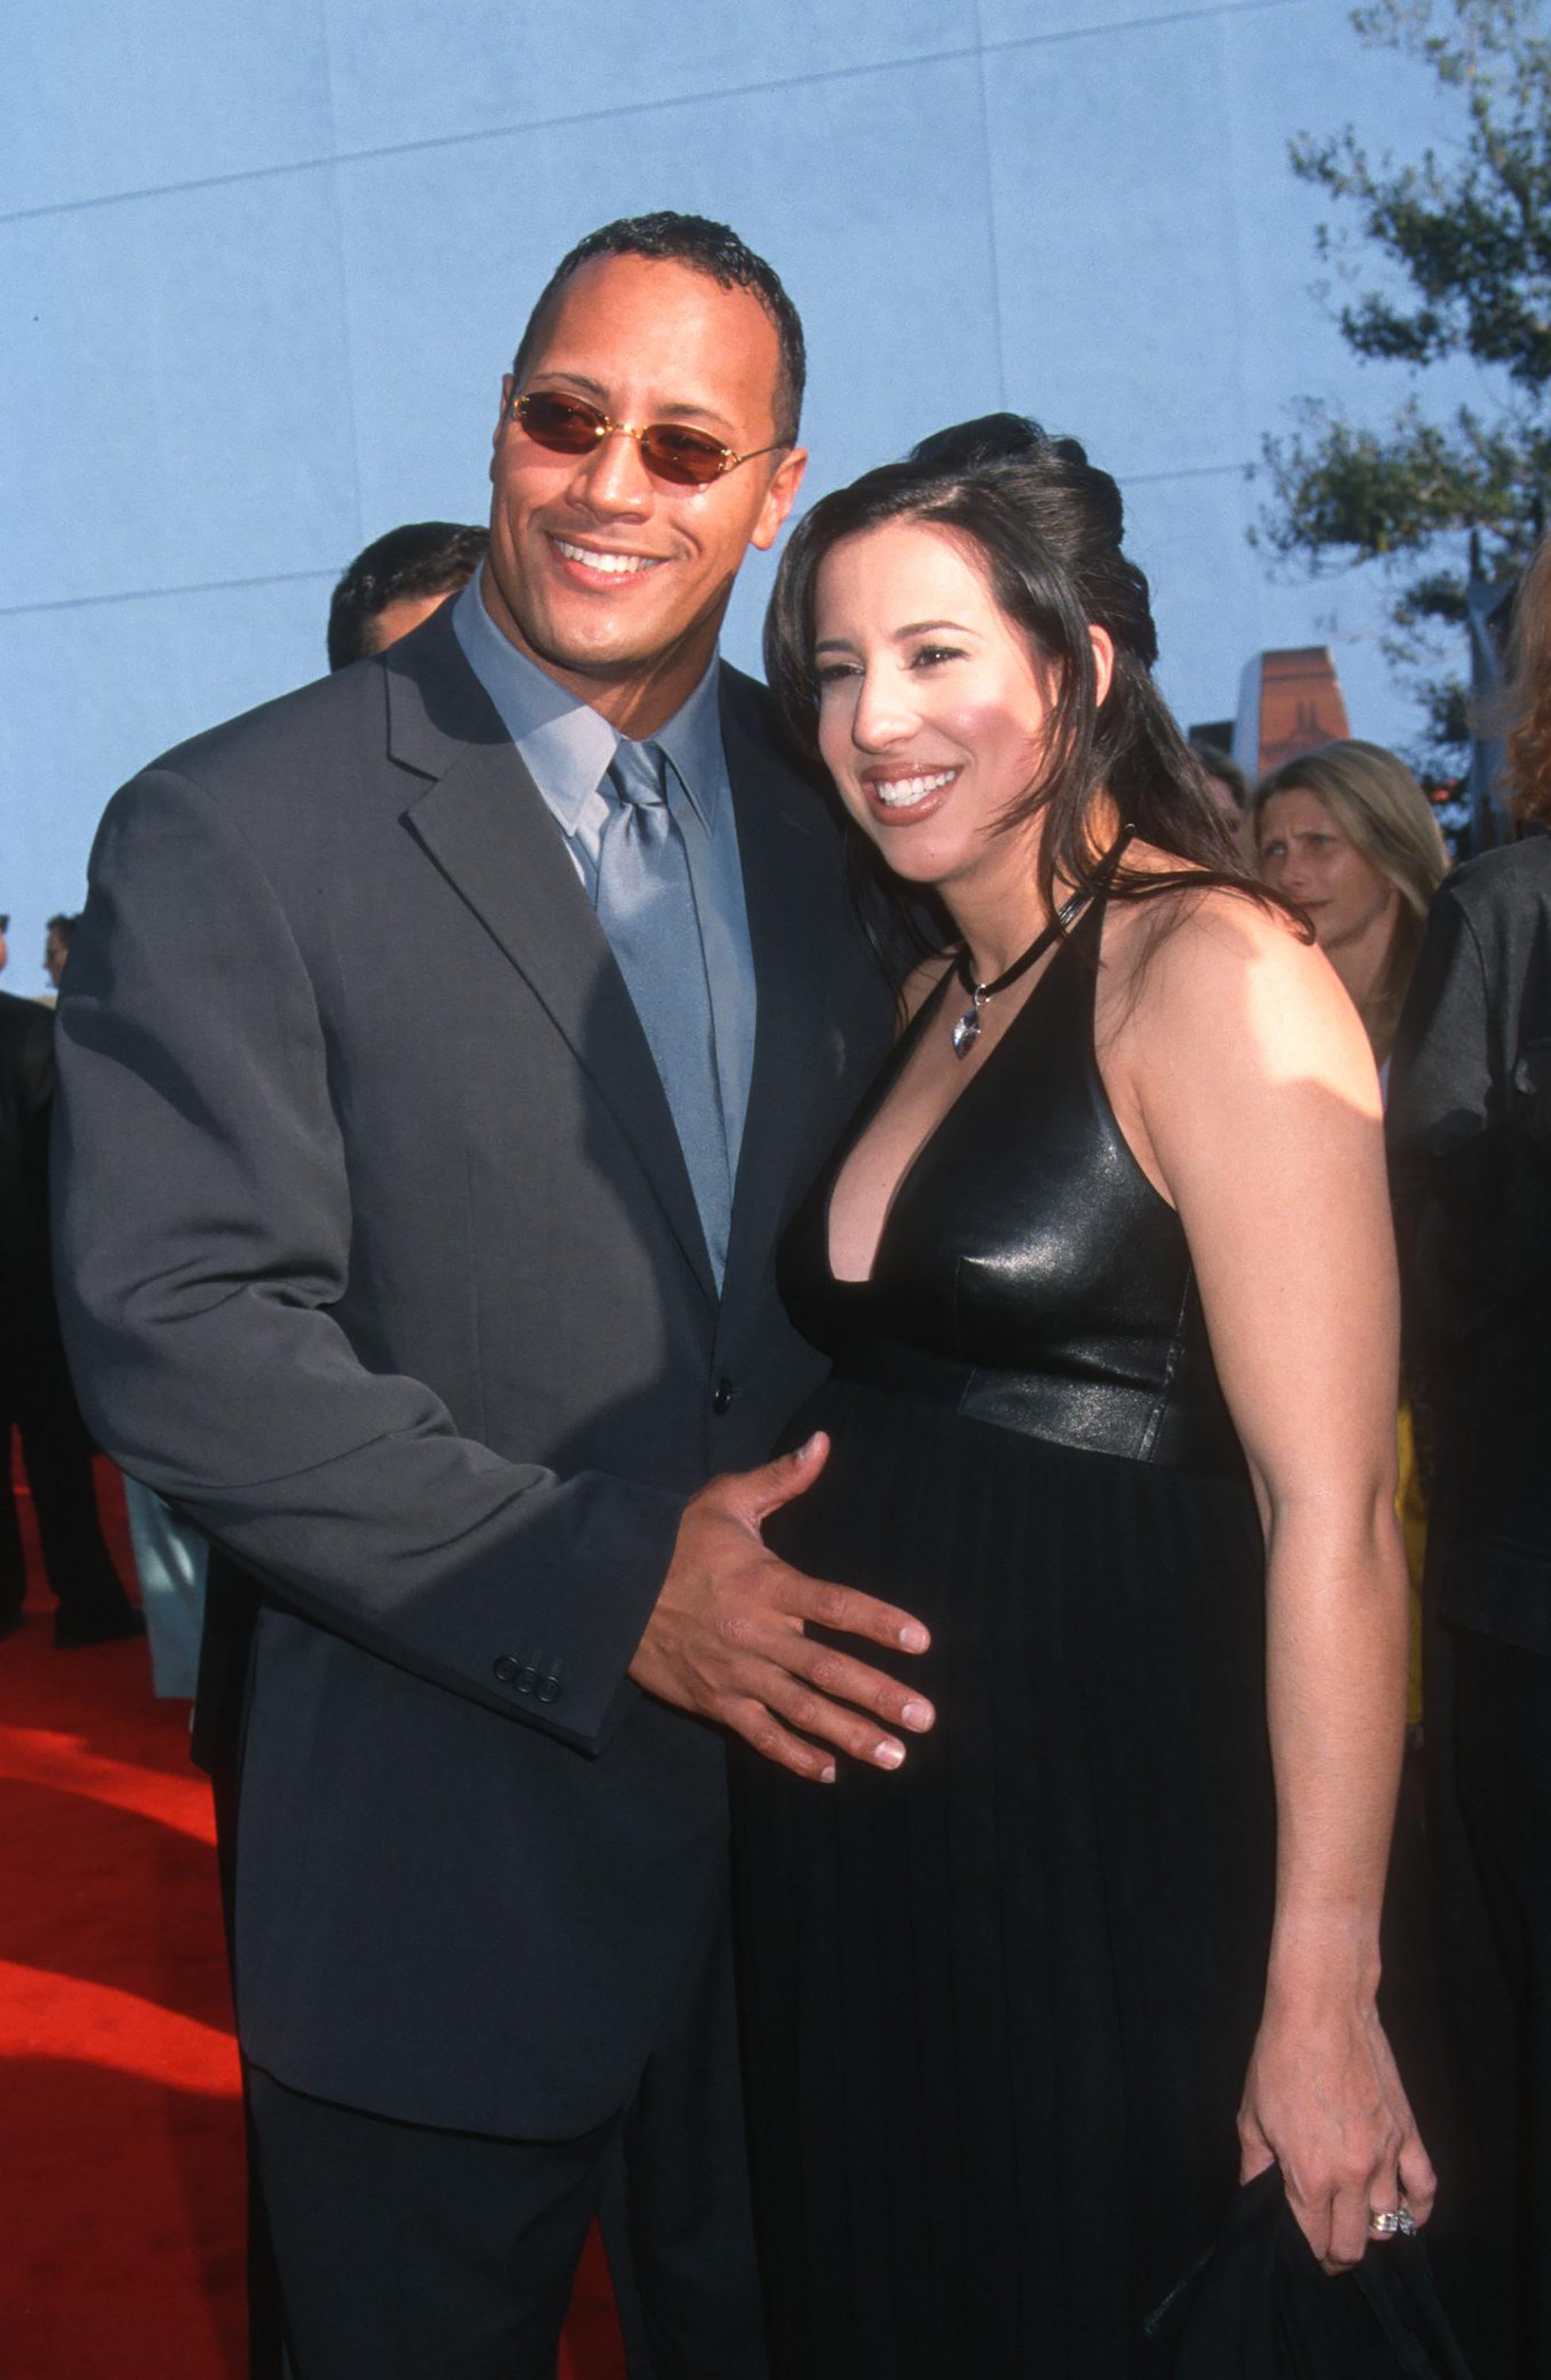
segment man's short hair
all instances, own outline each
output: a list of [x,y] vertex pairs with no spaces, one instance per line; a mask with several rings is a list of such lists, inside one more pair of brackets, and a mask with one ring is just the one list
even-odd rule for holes
[[347,566],[332,595],[327,631],[329,670],[337,671],[374,652],[370,625],[394,601],[451,594],[461,589],[477,570],[488,545],[488,530],[481,526],[433,521],[399,526],[370,543]]
[[676,262],[706,275],[724,288],[744,288],[757,298],[777,330],[781,362],[775,397],[775,429],[781,443],[795,443],[799,431],[806,380],[806,345],[800,318],[777,273],[723,224],[700,216],[662,211],[613,222],[588,234],[561,260],[538,298],[520,340],[512,368],[514,379],[520,383],[556,297],[582,266],[600,258],[632,257]]
[[56,936],[68,950],[74,930],[80,921],[79,913],[58,913],[46,920],[45,932]]
[[1206,773],[1228,786],[1238,808],[1242,810],[1247,804],[1249,789],[1245,772],[1227,751],[1213,743],[1194,736],[1190,739],[1192,750]]

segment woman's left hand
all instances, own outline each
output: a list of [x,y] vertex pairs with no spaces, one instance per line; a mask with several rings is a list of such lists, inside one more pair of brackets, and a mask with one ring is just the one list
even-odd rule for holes
[[1273,2161],[1280,2167],[1288,2201],[1315,2253],[1328,2273],[1344,2271],[1359,2263],[1372,2240],[1370,2214],[1406,2208],[1419,2226],[1429,2219],[1436,2193],[1436,2176],[1419,2134],[1373,2001],[1340,1996],[1267,2006],[1250,2063],[1239,2121],[1242,2180],[1248,2181]]

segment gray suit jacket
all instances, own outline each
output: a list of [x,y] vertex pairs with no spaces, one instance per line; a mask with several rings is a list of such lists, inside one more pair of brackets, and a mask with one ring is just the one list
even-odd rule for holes
[[771,1257],[783,1220],[843,1123],[889,1038],[890,1001],[849,912],[835,826],[820,795],[777,755],[763,690],[724,670],[722,713],[758,982],[757,1043],[722,1298],[718,1300],[671,1116],[621,976],[537,792],[441,613],[391,653],[272,704],[169,754],[115,796],[103,820],[59,1021],[58,1246],[67,1342],[90,1424],[123,1466],[181,1507],[256,1585],[242,1749],[236,1942],[239,2026],[249,2055],[292,2086],[413,2120],[515,2133],[569,2135],[602,2119],[628,2096],[664,1997],[723,1885],[723,1750],[712,1732],[638,1694],[624,1674],[668,1562],[683,1499],[713,1472],[759,1461],[822,1368],[780,1309]]

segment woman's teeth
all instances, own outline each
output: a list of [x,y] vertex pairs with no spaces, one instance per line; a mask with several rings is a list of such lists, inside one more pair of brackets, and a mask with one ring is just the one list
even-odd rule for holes
[[656,556],[600,552],[583,548],[556,538],[554,542],[562,556],[593,569],[612,575],[635,575],[653,565]]
[[891,780],[872,779],[870,787],[880,803],[889,808],[911,807],[923,800],[929,795],[951,783],[957,771],[952,769],[934,773]]

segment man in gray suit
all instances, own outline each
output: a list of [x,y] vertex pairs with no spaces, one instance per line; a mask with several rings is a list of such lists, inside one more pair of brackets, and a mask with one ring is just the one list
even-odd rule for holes
[[762,2369],[733,2082],[721,1727],[818,1781],[842,1755],[892,1767],[930,1708],[884,1670],[809,1642],[808,1621],[904,1652],[925,1643],[907,1614],[794,1574],[762,1547],[759,1521],[815,1477],[824,1448],[763,1461],[821,1368],[776,1298],[775,1240],[889,1038],[891,1004],[849,911],[835,828],[821,796],[779,752],[763,691],[716,660],[716,636],[743,552],[772,543],[800,483],[801,327],[777,278],[728,231],[693,217],[612,225],[572,251],[541,297],[502,391],[489,561],[470,589],[393,650],[183,747],[125,788],[104,819],[61,1015],[60,1242],[71,1349],[91,1423],[120,1462],[188,1512],[215,1543],[202,1730],[240,1776],[236,1841],[236,1997],[293,2365],[301,2380],[547,2374],[599,2177],[622,2138],[633,2177],[638,2271],[664,2380],[732,2380]]

